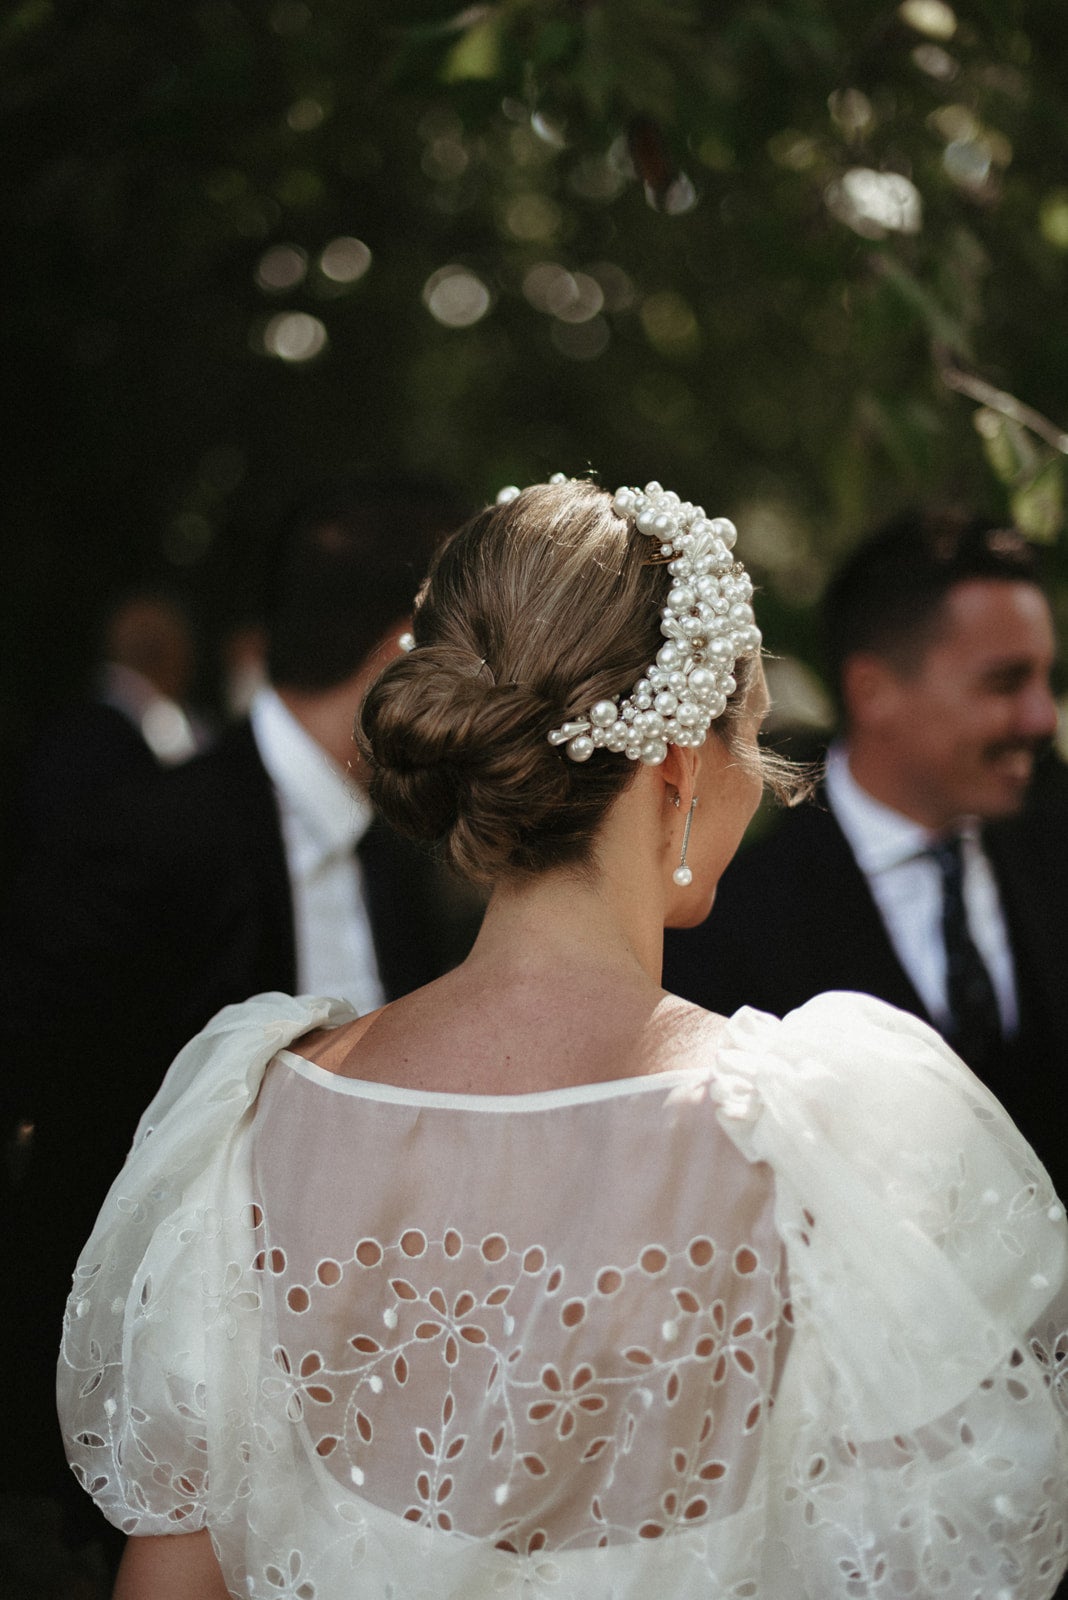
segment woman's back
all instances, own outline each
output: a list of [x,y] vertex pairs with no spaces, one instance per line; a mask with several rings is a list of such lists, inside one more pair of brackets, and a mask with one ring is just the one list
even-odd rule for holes
[[258,1107],[254,1161],[263,1271],[277,1320],[273,1358],[330,1476],[394,1515],[514,1550],[584,1548],[651,1536],[739,1508],[757,1456],[782,1328],[782,1246],[774,1221],[774,1186],[767,1168],[747,1163],[720,1127],[706,1077],[689,1071],[531,1095],[480,1097],[429,1094],[338,1078],[288,1052],[269,1070]]

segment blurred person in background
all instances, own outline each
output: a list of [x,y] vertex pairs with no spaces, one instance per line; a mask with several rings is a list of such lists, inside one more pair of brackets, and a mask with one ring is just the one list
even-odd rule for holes
[[1016,530],[948,515],[913,515],[898,519],[860,547],[831,582],[823,608],[827,651],[841,712],[841,733],[829,749],[825,781],[814,802],[783,814],[769,835],[743,851],[724,876],[711,915],[699,930],[668,936],[664,982],[678,993],[726,1013],[747,1002],[780,1017],[825,989],[861,991],[884,999],[931,1022],[1003,1101],[1063,1189],[1068,1186],[1068,989],[1063,976],[1063,932],[1068,914],[1068,807],[1032,802],[1032,780],[1058,723],[1050,682],[1056,647],[1050,607],[1038,581],[1034,552]]
[[366,685],[397,647],[418,578],[438,537],[462,519],[462,507],[439,483],[356,475],[311,493],[286,519],[267,561],[267,682],[253,693],[248,717],[229,728],[206,753],[148,783],[128,782],[63,836],[25,854],[5,920],[0,1028],[11,1184],[6,1209],[9,1248],[23,1265],[26,1288],[3,1333],[5,1355],[21,1376],[15,1425],[27,1446],[7,1457],[7,1488],[69,1480],[52,1420],[53,1356],[71,1264],[127,1148],[139,1117],[180,1045],[224,1005],[270,989],[341,996],[365,1012],[434,978],[463,957],[474,935],[481,904],[373,815],[352,737],[355,713]]
[[210,742],[206,726],[189,708],[197,671],[197,641],[186,612],[174,599],[152,591],[135,591],[116,603],[107,613],[101,632],[100,661],[93,673],[89,694],[48,721],[31,745],[16,783],[12,827],[19,848],[50,845],[56,834],[77,825],[82,814],[118,786],[185,762]]

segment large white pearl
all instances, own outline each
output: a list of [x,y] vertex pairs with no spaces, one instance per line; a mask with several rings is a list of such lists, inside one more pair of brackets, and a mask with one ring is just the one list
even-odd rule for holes
[[566,747],[570,759],[577,762],[584,762],[592,756],[595,747],[592,739],[586,735],[579,735],[569,741]]
[[589,719],[594,726],[602,728],[610,727],[617,719],[618,709],[615,702],[606,699],[597,702],[593,705],[589,714]]
[[687,866],[680,866],[673,871],[673,880],[675,884],[681,888],[687,887],[692,883],[693,877],[691,869]]

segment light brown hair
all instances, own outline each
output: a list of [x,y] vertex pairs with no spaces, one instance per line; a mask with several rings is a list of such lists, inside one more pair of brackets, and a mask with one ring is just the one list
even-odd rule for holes
[[[387,820],[403,835],[439,842],[450,865],[475,882],[590,862],[595,834],[613,802],[633,778],[637,766],[623,754],[601,750],[581,765],[547,742],[548,730],[586,712],[596,700],[628,694],[663,644],[659,620],[669,580],[664,568],[647,563],[648,547],[612,509],[611,495],[592,483],[570,480],[531,487],[508,503],[489,507],[444,543],[417,600],[414,650],[389,666],[372,686],[361,709],[356,736],[369,767],[372,799]],[[754,671],[753,661],[738,661],[736,691],[711,730],[730,746]]]

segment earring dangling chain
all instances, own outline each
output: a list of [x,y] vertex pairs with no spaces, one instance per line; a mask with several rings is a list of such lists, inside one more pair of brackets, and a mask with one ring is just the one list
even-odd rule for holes
[[688,887],[692,882],[693,877],[692,870],[686,865],[686,860],[692,824],[698,797],[694,796],[691,801],[684,828],[680,861],[679,865],[673,873],[673,880],[676,885],[683,888]]

